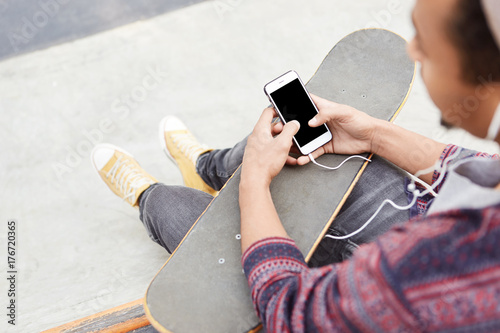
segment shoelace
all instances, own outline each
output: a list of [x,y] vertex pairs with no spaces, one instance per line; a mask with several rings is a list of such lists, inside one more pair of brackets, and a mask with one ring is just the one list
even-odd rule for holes
[[118,189],[122,192],[124,196],[123,200],[127,200],[131,198],[130,202],[134,202],[136,198],[135,197],[135,193],[137,189],[146,184],[151,184],[151,180],[143,175],[140,171],[133,167],[129,165],[130,161],[122,156],[118,156],[117,160],[113,166],[106,175],[106,178],[111,178],[110,182]]
[[187,158],[191,160],[194,165],[196,165],[197,159],[201,153],[209,147],[204,145],[200,145],[200,143],[196,140],[192,134],[188,133],[172,133],[171,136],[173,142],[177,147]]

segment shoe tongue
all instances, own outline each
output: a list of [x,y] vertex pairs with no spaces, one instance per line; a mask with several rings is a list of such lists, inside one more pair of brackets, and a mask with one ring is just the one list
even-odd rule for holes
[[[136,173],[135,175],[129,175],[129,177],[134,177],[132,181],[129,181],[128,187],[126,190],[126,195],[131,195],[130,197],[130,201],[133,206],[137,202],[138,198],[143,191],[141,191],[145,186],[149,187],[152,183],[151,179],[148,178],[141,174]],[[137,195],[139,190],[139,195]]]

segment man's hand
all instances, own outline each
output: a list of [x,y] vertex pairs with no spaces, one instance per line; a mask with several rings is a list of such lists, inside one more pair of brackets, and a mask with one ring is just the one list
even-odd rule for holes
[[[319,97],[311,95],[314,102],[318,108],[319,114],[309,121],[309,126],[313,127],[317,127],[326,123],[332,133],[332,140],[311,154],[316,158],[327,153],[347,154],[351,155],[367,152],[373,152],[372,142],[376,131],[377,126],[381,121],[351,107],[335,103]],[[311,161],[308,156],[303,156],[297,159],[297,164],[302,165],[306,164]]]
[[[311,95],[320,113],[309,122],[310,127],[316,127],[326,123],[332,133],[332,140],[311,154],[316,158],[327,153],[347,154],[351,155],[369,152],[384,158],[412,174],[430,167],[438,160],[446,145],[404,129],[389,122],[374,118],[349,106],[339,104]],[[306,165],[310,160],[308,156],[301,156],[295,162],[300,165]],[[420,177],[425,182],[432,183],[432,172]]]
[[296,164],[295,160],[288,155],[293,143],[292,137],[298,132],[300,125],[297,121],[288,122],[284,127],[280,124],[273,126],[271,123],[273,118],[277,116],[275,110],[271,108],[266,108],[262,114],[252,133],[248,139],[243,161],[242,172],[242,180],[260,183],[260,185],[269,186],[272,180],[282,169],[285,163]]
[[288,155],[292,146],[293,136],[299,131],[300,123],[293,121],[283,126],[282,124],[272,125],[272,120],[276,115],[275,109],[267,108],[262,114],[252,133],[248,138],[242,167],[239,197],[241,220],[241,244],[243,252],[252,244],[261,239],[272,237],[289,237],[281,223],[273,203],[269,186],[273,178],[280,172],[287,161],[293,159]]

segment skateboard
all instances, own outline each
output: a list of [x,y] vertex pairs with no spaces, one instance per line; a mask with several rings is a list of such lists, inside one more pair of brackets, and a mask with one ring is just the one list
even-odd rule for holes
[[[181,243],[151,282],[144,297],[144,306],[147,317],[159,332],[253,332],[261,328],[252,303],[249,288],[241,266],[240,229],[240,215],[238,199],[240,168],[234,174],[187,234]],[[415,74],[415,64],[406,53],[407,41],[390,31],[379,29],[365,29],[353,33],[344,38],[331,50],[307,85],[309,92],[338,103],[347,104],[378,118],[393,121],[406,101],[412,86]],[[300,249],[308,261],[342,207],[368,163],[354,158],[337,171],[328,171],[311,164],[301,167],[286,166],[270,185],[274,203],[284,227]],[[319,157],[318,162],[331,166],[338,166],[346,157],[332,154]]]

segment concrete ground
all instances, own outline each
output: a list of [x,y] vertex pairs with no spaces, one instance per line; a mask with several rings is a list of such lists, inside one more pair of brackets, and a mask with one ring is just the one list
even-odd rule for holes
[[[290,69],[297,70],[306,81],[310,77],[331,48],[345,35],[360,28],[377,26],[393,30],[408,39],[414,34],[410,18],[412,2],[392,0],[325,1],[273,0],[232,1],[219,0],[205,2],[78,40],[0,62],[0,108],[3,120],[0,129],[2,199],[0,203],[0,248],[3,252],[1,263],[0,306],[5,310],[7,299],[6,232],[9,219],[17,220],[17,326],[8,325],[5,314],[0,321],[0,332],[33,332],[46,329],[143,297],[149,282],[169,256],[160,246],[150,241],[138,217],[138,212],[116,198],[95,174],[89,159],[91,147],[97,142],[108,142],[121,146],[133,154],[145,169],[166,184],[182,184],[180,173],[161,151],[158,140],[158,121],[167,114],[174,114],[182,118],[200,140],[214,147],[226,147],[235,143],[251,131],[262,110],[269,103],[261,90],[266,82]],[[438,126],[439,115],[418,76],[406,106],[397,120],[399,125],[442,141],[456,143],[488,152],[498,152],[497,145],[483,142],[457,130],[446,132]]]

